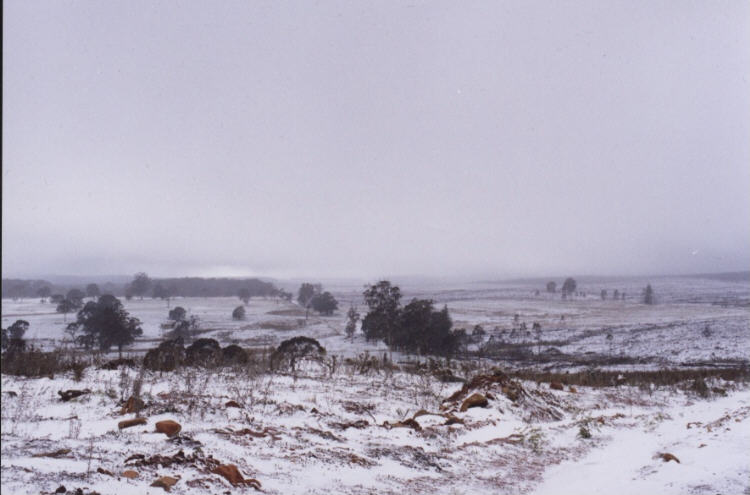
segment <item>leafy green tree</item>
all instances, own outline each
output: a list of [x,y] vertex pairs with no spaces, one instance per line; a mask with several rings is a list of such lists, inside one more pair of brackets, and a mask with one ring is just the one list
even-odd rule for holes
[[326,291],[320,294],[316,294],[311,300],[310,304],[314,310],[323,315],[332,315],[334,311],[338,308],[338,302],[331,293]]
[[130,287],[131,291],[134,296],[139,296],[141,299],[148,293],[152,286],[152,281],[147,274],[143,272],[140,272],[136,274],[135,273],[134,278],[129,287]]
[[15,301],[22,298],[25,290],[23,286],[24,285],[16,284],[8,288],[7,295],[5,290],[3,290],[3,297],[9,297]]
[[50,297],[51,293],[51,289],[47,286],[43,286],[38,289],[36,293],[38,297],[44,301],[45,300]]
[[451,355],[457,348],[460,340],[451,332],[452,321],[446,306],[441,311],[436,311],[432,300],[422,299],[412,299],[412,301],[404,307],[400,314],[399,325],[393,336],[393,347],[409,352],[418,352],[422,354],[430,354]]
[[326,354],[326,350],[317,340],[302,336],[298,336],[281,342],[277,349],[273,352],[270,358],[270,364],[272,370],[290,371],[296,373],[298,364],[303,361],[322,362]]
[[199,330],[199,319],[195,315],[191,315],[190,318],[183,319],[177,322],[173,330],[167,334],[167,338],[174,339],[180,338],[189,343],[192,340],[193,336],[197,334]]
[[314,296],[322,292],[322,288],[320,284],[302,283],[298,291],[298,295],[297,300],[300,305],[307,308],[310,304]]
[[368,340],[384,339],[389,345],[392,341],[392,336],[397,329],[399,324],[400,305],[401,293],[399,287],[391,285],[390,281],[384,280],[365,288],[363,294],[364,300],[369,310],[362,321],[362,330]]
[[140,321],[136,318],[130,316],[118,299],[111,295],[103,295],[96,301],[90,301],[78,312],[77,321],[68,326],[79,329],[83,332],[82,341],[89,345],[97,345],[102,351],[108,351],[112,346],[117,347],[120,358],[122,354],[122,349],[134,342],[135,338],[143,334]]
[[65,298],[61,301],[60,301],[56,308],[56,312],[64,314],[64,321],[67,322],[67,314],[74,312],[80,308],[80,305],[74,302],[67,298]]
[[168,312],[168,319],[177,322],[185,319],[187,315],[187,311],[181,306],[178,306]]
[[84,292],[79,289],[74,288],[68,291],[66,298],[73,303],[76,307],[76,309],[80,309],[83,305],[83,300],[85,296]]
[[86,296],[92,298],[96,298],[100,296],[101,295],[101,291],[99,287],[96,283],[91,283],[87,285],[86,290]]
[[552,281],[551,281],[546,284],[546,289],[548,293],[555,293],[557,285],[556,282]]
[[562,288],[562,292],[566,295],[570,295],[574,293],[577,287],[577,284],[574,278],[568,277],[564,282]]
[[168,289],[164,287],[161,283],[157,282],[153,287],[152,294],[152,298],[166,300],[170,298],[170,293]]

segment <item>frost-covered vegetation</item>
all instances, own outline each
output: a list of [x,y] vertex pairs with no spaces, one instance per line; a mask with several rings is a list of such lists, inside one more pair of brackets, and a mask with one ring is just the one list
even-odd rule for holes
[[[595,280],[578,279],[562,293],[546,281],[465,284],[454,287],[375,285],[344,285],[325,288],[310,284],[293,303],[289,297],[237,295],[217,298],[123,298],[116,303],[103,295],[89,295],[76,317],[56,312],[53,303],[22,299],[3,301],[2,485],[12,493],[68,492],[133,493],[216,493],[228,490],[275,493],[562,493],[592,493],[617,485],[628,493],[737,493],[747,489],[750,461],[744,445],[750,440],[749,307],[750,283],[696,278]],[[325,293],[337,302],[334,310],[315,310],[312,300]],[[124,326],[111,336],[100,329],[119,322]],[[76,338],[74,329],[97,340],[87,344]]]

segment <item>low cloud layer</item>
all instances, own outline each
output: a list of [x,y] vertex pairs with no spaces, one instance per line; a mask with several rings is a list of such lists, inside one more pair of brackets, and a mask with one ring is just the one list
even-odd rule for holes
[[301,4],[118,2],[68,4],[13,1],[4,4],[3,213],[3,275],[131,273],[143,269],[154,275],[384,276],[393,274],[519,276],[558,273],[597,274],[685,273],[749,269],[750,244],[750,5],[744,2],[681,5],[649,2],[491,2],[468,5],[454,2]]

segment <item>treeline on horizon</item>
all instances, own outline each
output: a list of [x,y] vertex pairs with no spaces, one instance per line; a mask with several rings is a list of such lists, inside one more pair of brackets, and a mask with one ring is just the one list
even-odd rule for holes
[[[159,285],[167,290],[170,297],[236,297],[240,289],[248,289],[250,297],[277,296],[281,291],[272,283],[255,278],[243,279],[221,278],[181,277],[183,278],[151,278],[152,287]],[[2,279],[2,298],[17,299],[22,298],[42,298],[44,293],[52,294],[59,293],[64,294],[73,289],[79,289],[85,292],[87,283],[75,284],[55,284],[45,280],[9,279]],[[102,294],[110,294],[125,297],[132,282],[122,283],[105,282],[97,284]],[[153,297],[150,289],[141,297]]]

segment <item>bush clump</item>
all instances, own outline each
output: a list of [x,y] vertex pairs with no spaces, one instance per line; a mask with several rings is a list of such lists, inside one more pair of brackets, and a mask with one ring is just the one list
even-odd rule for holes
[[197,340],[186,349],[186,364],[190,366],[209,367],[214,367],[222,363],[222,351],[219,343],[215,339],[205,338],[197,339]]
[[178,338],[162,342],[158,347],[148,351],[144,357],[143,364],[145,368],[154,371],[173,371],[184,362],[185,358],[184,339]]
[[238,365],[247,364],[249,360],[247,352],[239,346],[235,344],[232,344],[222,349],[222,361],[224,365]]

